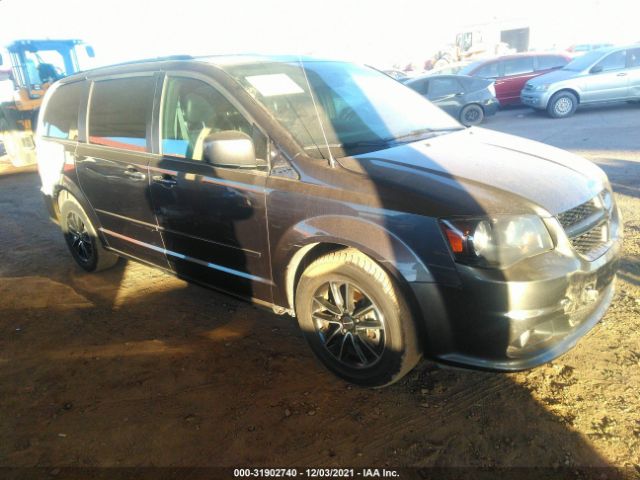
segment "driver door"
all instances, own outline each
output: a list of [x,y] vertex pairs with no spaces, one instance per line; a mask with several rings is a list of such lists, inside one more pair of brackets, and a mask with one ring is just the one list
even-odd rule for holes
[[[149,162],[150,190],[154,210],[165,246],[168,260],[175,273],[210,285],[242,297],[271,301],[271,278],[266,219],[266,138],[218,89],[206,80],[176,75],[167,75],[164,80],[160,124],[160,155]],[[253,138],[256,154],[265,168],[225,168],[212,166],[204,159],[204,141],[209,134],[228,130],[242,131]]]
[[605,57],[592,68],[601,68],[601,71],[587,74],[585,78],[585,85],[582,102],[585,103],[621,100],[628,98],[629,94],[629,84],[628,73],[626,69],[626,64],[627,50],[621,50],[611,53]]

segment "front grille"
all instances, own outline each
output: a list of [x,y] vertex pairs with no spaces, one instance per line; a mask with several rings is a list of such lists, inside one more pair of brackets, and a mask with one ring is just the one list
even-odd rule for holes
[[557,218],[565,230],[574,249],[578,254],[591,261],[604,254],[609,247],[610,232],[609,227],[609,213],[605,208],[600,196],[596,196],[590,200],[574,208],[558,214]]
[[596,205],[595,196],[594,198],[574,208],[561,213],[557,217],[561,224],[566,230],[584,220],[590,216],[602,211],[602,207],[597,205]]
[[576,251],[590,260],[594,260],[603,254],[607,250],[609,237],[608,230],[608,222],[603,222],[603,223],[582,234],[575,237],[571,238],[571,243]]

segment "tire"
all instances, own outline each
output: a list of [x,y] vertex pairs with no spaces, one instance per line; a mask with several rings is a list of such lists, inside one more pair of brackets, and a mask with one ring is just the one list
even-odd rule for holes
[[104,249],[94,226],[77,199],[66,191],[62,191],[58,199],[60,210],[60,223],[67,246],[76,263],[87,272],[98,272],[109,268],[115,265],[119,259],[117,255]]
[[552,118],[565,118],[573,115],[578,105],[578,99],[574,94],[568,91],[560,91],[552,96],[547,106],[547,114]]
[[479,125],[483,121],[484,117],[484,111],[480,105],[474,104],[469,104],[464,107],[460,113],[460,120],[463,125],[468,126],[472,126]]
[[[370,258],[355,249],[346,249],[325,255],[308,266],[301,277],[296,290],[295,301],[297,318],[305,338],[318,359],[331,371],[348,382],[363,386],[380,387],[394,383],[411,370],[421,358],[417,332],[410,310],[403,296],[392,280],[380,266]],[[353,302],[345,302],[344,298],[352,298]]]

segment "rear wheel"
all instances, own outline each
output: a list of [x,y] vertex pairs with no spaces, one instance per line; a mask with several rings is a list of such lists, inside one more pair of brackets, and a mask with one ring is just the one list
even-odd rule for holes
[[572,115],[576,110],[578,103],[577,97],[573,93],[566,91],[562,91],[553,95],[548,104],[547,109],[548,115],[553,118],[564,118]]
[[421,356],[414,321],[406,302],[392,280],[377,263],[357,250],[347,249],[323,256],[311,264],[301,276],[296,292],[296,312],[300,326],[307,341],[319,360],[330,370],[347,381],[364,386],[384,386],[397,381],[415,366]]
[[60,216],[60,224],[69,250],[77,264],[87,272],[97,272],[112,267],[118,260],[118,256],[104,249],[89,218],[80,204],[73,196],[64,191],[59,196]]
[[480,124],[484,118],[484,112],[481,106],[474,104],[470,104],[463,108],[460,114],[460,120],[463,125],[468,126],[472,126]]

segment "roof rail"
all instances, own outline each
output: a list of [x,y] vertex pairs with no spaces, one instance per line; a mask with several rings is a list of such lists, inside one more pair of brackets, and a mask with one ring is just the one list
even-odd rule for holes
[[99,68],[107,68],[107,67],[124,65],[142,63],[147,63],[163,61],[182,60],[190,60],[195,58],[190,55],[179,54],[177,55],[172,55],[155,57],[135,60],[127,61],[115,64],[107,65]]
[[190,60],[195,58],[194,56],[188,55],[179,54],[177,55],[161,56],[157,57],[142,59],[128,61],[112,64],[105,65],[98,67],[82,71],[83,74],[94,72],[101,70],[106,69],[113,67],[129,65],[143,63],[148,63],[165,61],[169,61]]

